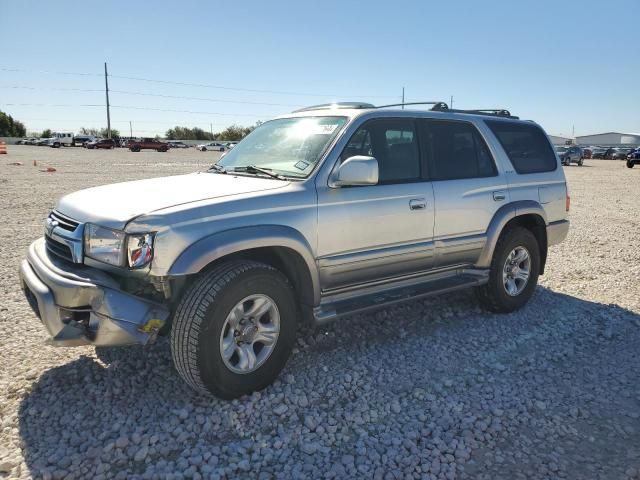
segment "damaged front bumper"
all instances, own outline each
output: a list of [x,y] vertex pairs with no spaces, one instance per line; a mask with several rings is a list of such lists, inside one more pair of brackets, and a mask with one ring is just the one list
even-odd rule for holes
[[21,285],[29,303],[48,331],[51,337],[48,343],[59,346],[93,345],[98,346],[117,346],[135,344],[146,344],[154,340],[158,331],[170,316],[166,306],[122,291],[117,282],[103,271],[82,265],[76,265],[61,261],[47,252],[43,238],[33,242],[29,248],[27,259],[22,262],[20,269]]

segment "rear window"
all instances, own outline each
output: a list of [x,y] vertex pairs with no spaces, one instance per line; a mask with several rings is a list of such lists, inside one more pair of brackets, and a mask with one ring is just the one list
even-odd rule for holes
[[498,139],[518,174],[523,174],[554,171],[557,167],[557,162],[555,154],[549,142],[540,127],[532,124],[488,120],[486,123]]

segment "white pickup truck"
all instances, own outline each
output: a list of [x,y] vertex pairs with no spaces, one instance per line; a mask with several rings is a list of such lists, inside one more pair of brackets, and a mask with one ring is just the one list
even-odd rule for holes
[[74,137],[73,133],[67,132],[54,132],[48,140],[47,145],[54,148],[58,148],[62,146],[73,146]]

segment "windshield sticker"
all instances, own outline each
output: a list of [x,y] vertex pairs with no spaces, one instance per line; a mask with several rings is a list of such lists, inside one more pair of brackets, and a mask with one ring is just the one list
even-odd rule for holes
[[304,171],[310,164],[306,162],[301,160],[302,161],[298,161],[294,166],[296,168],[302,171]]
[[338,126],[337,124],[323,124],[319,125],[316,125],[313,129],[311,133],[312,134],[320,135],[322,134],[327,135],[331,134],[335,131]]

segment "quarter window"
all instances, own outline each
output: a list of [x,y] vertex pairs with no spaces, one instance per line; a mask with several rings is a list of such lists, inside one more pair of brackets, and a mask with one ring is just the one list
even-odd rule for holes
[[379,168],[379,183],[399,183],[419,180],[421,176],[420,169],[420,159],[416,133],[413,119],[376,119],[368,122],[359,129],[351,138],[342,153],[341,160],[343,161],[352,156],[359,155],[373,156],[377,159]]
[[447,121],[424,119],[420,123],[424,139],[424,151],[429,165],[430,179],[435,180],[447,180],[496,176],[497,172],[494,161],[484,141],[474,126],[468,122],[456,121]]
[[530,124],[494,120],[485,122],[498,139],[510,160],[517,173],[522,174],[534,173],[551,171],[557,168],[556,156],[549,142],[540,127]]

